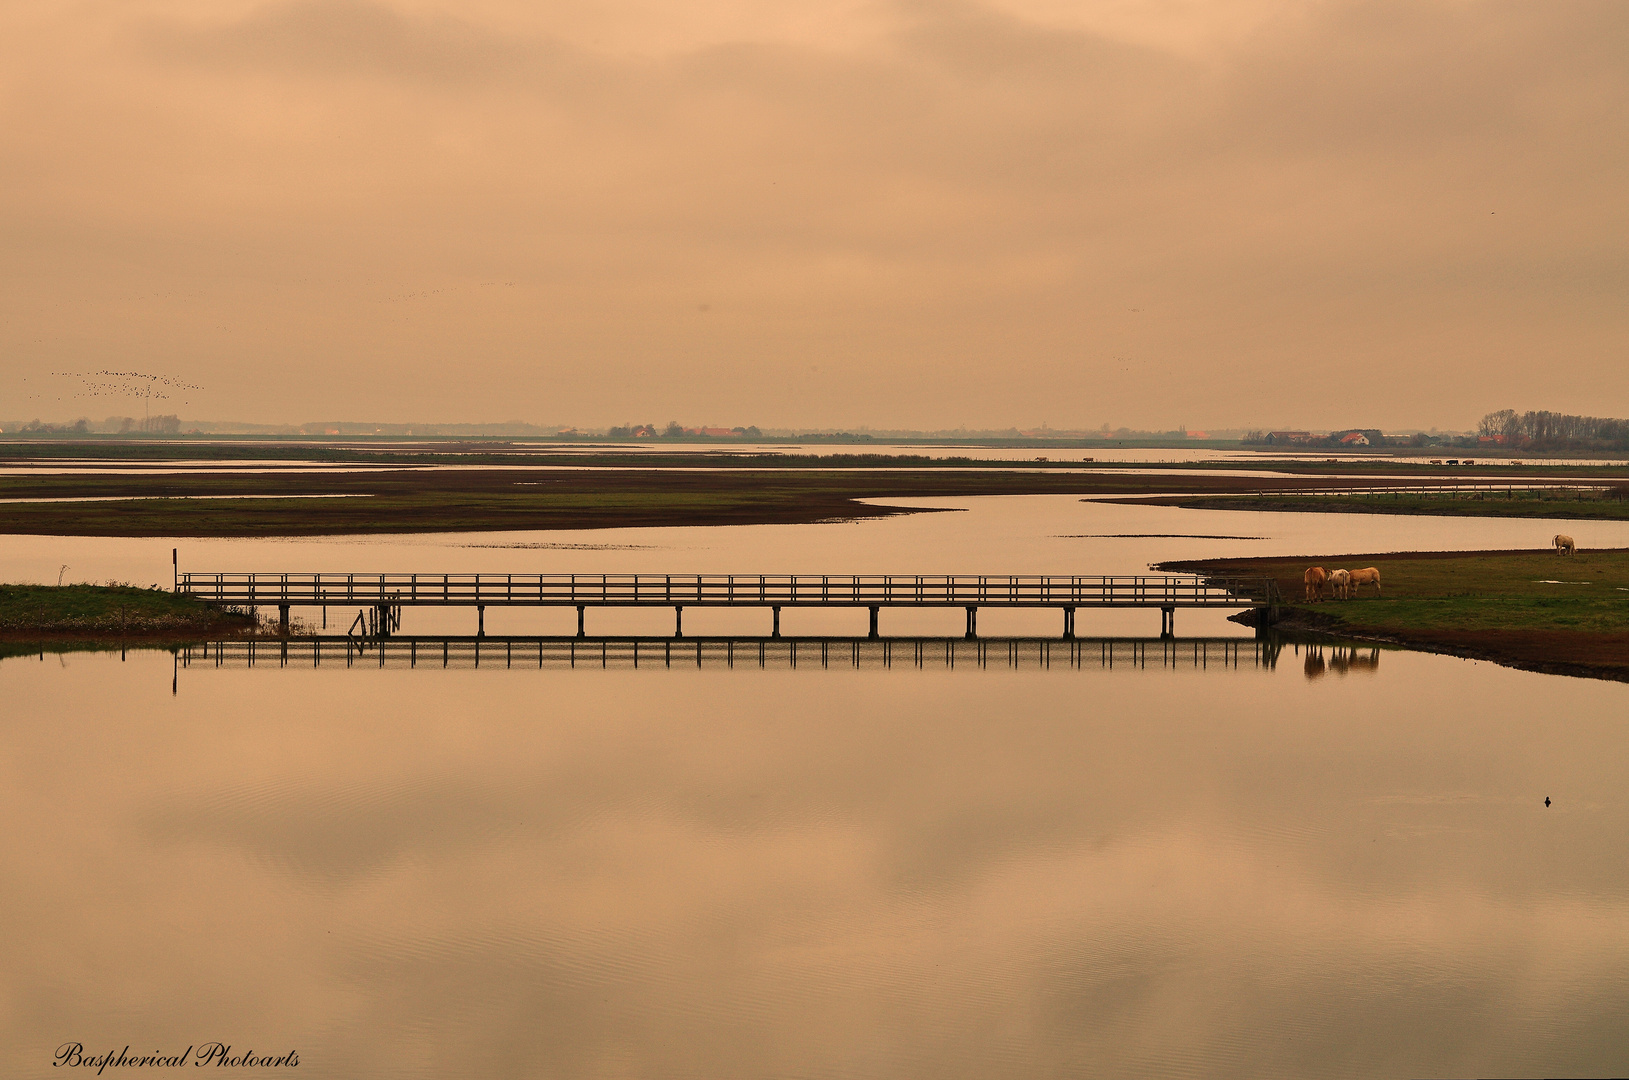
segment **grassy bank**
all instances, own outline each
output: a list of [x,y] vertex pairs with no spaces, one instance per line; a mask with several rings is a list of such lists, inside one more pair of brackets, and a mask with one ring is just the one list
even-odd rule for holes
[[1623,490],[1592,498],[1563,497],[1527,492],[1508,494],[1495,492],[1444,494],[1391,493],[1324,495],[1292,495],[1189,496],[1152,500],[1162,504],[1197,509],[1286,512],[1353,513],[1400,515],[1458,516],[1599,520],[1629,520],[1629,498]]
[[[1547,551],[1508,551],[1319,555],[1291,558],[1235,559],[1161,563],[1158,569],[1220,577],[1254,575],[1274,577],[1285,597],[1293,601],[1284,613],[1283,626],[1395,642],[1424,650],[1480,658],[1527,669],[1629,681],[1629,550],[1587,551],[1566,559]],[[1303,602],[1303,572],[1313,565],[1351,569],[1372,566],[1380,570],[1384,595],[1365,594],[1347,601]]]
[[63,586],[0,585],[0,640],[28,642],[69,639],[118,642],[123,641],[185,640],[190,638],[246,633],[256,625],[251,616],[166,591],[122,585],[101,586],[80,584]]

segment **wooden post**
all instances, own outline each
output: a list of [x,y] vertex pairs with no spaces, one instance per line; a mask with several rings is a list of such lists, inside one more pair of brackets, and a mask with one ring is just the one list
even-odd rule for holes
[[966,622],[965,637],[968,639],[973,639],[977,637],[976,623],[977,610],[977,606],[966,606]]
[[485,604],[477,604],[478,618],[478,628],[477,637],[484,636],[484,618]]
[[286,636],[289,632],[290,626],[290,605],[281,603],[278,607],[279,618],[278,629],[279,634]]
[[1075,635],[1075,607],[1071,606],[1067,606],[1063,608],[1064,618],[1064,626],[1063,637],[1066,639],[1073,639]]
[[585,636],[585,605],[577,605],[578,620],[577,635],[580,638]]
[[869,606],[869,638],[874,639],[879,638],[879,618],[880,606]]
[[780,617],[781,607],[775,604],[772,608],[773,623],[772,624],[772,637],[780,637]]
[[675,605],[676,622],[674,636],[681,639],[683,635],[682,626],[682,617],[683,605]]

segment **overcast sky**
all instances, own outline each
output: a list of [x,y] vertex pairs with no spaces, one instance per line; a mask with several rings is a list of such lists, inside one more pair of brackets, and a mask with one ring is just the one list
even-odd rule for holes
[[51,372],[144,371],[199,386],[153,405],[199,419],[617,423],[625,420],[775,426],[1300,426],[1465,427],[1500,406],[1629,416],[1629,3],[1426,1],[1375,3],[1257,0],[993,0],[989,2],[361,0],[59,0],[0,5],[0,417],[141,415],[134,399],[73,397],[79,384]]

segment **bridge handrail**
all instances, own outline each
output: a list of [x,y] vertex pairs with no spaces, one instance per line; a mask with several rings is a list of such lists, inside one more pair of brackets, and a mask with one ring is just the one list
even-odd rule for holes
[[401,603],[652,605],[714,604],[959,605],[1088,605],[1120,602],[1237,603],[1241,597],[1267,597],[1265,579],[1209,580],[1199,575],[873,575],[585,574],[204,573],[178,573],[175,591],[218,602],[260,604]]

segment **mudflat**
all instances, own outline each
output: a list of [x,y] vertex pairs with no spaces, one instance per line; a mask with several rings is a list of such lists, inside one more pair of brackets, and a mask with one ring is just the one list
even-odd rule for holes
[[[542,466],[539,455],[517,455],[503,468],[479,454],[480,464],[447,461],[448,455],[349,455],[336,452],[317,464],[340,467],[330,471],[297,468],[236,471],[229,467],[157,472],[108,468],[85,457],[52,463],[72,470],[0,476],[0,532],[37,535],[237,537],[407,533],[740,524],[791,524],[922,511],[876,503],[890,498],[1041,494],[1137,497],[1160,494],[1176,500],[1224,496],[1245,499],[1339,486],[1373,486],[1373,476],[1284,471],[1266,476],[1235,468],[1082,468],[1079,463],[1027,463],[857,455],[806,458],[761,456],[748,463],[726,455],[689,455],[685,462],[630,462],[628,455],[554,455]],[[1442,479],[1410,464],[1386,483],[1436,485]],[[1593,466],[1570,471],[1600,481],[1606,474]]]

